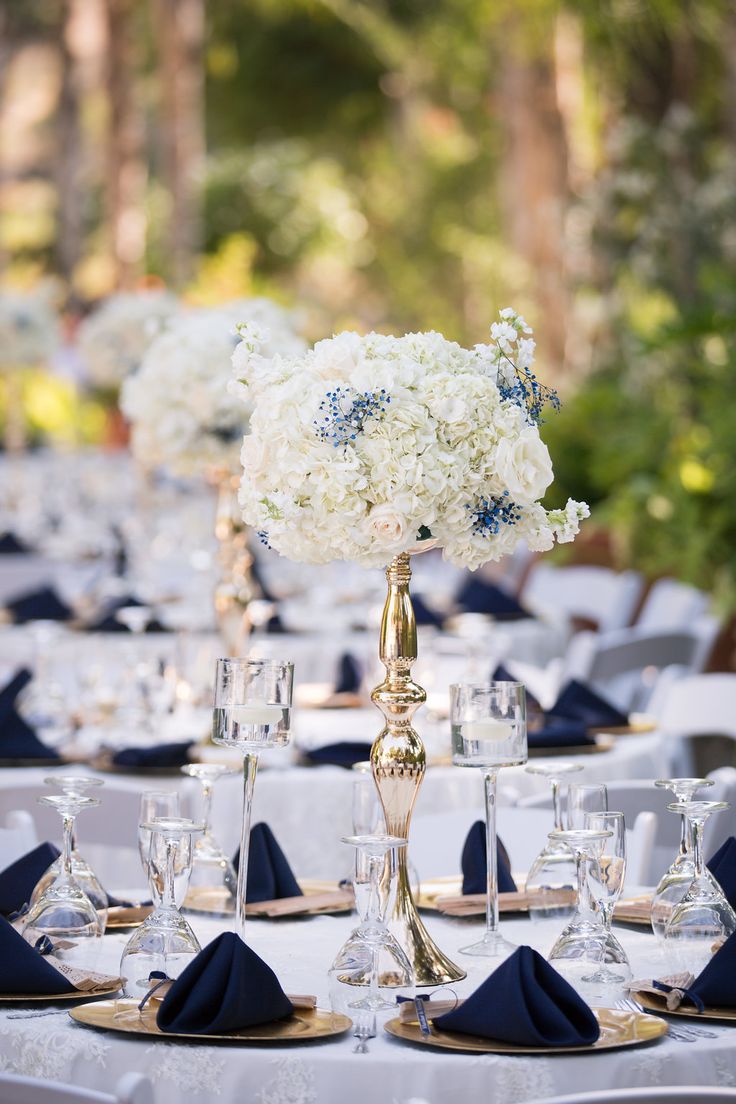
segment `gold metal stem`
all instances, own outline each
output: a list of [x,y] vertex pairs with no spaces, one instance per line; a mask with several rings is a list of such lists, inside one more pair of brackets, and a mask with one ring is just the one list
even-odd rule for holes
[[[387,569],[388,593],[382,617],[379,654],[386,671],[386,679],[372,692],[372,700],[385,716],[386,724],[373,745],[371,753],[372,772],[384,810],[388,834],[407,839],[414,805],[426,768],[426,756],[423,743],[411,723],[414,713],[426,700],[426,692],[411,679],[411,667],[417,656],[416,624],[409,591],[411,573],[409,553],[396,556]],[[417,912],[410,886],[407,862],[407,846],[399,850],[397,895],[391,927],[413,965],[417,986],[436,986],[462,979],[466,974],[442,953],[431,938]]]

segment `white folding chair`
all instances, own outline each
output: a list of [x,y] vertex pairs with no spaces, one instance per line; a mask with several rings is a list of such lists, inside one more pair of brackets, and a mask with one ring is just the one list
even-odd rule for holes
[[4,1104],[86,1104],[153,1104],[154,1098],[150,1081],[140,1073],[128,1072],[120,1078],[112,1092],[97,1091],[55,1081],[48,1081],[7,1073],[0,1073],[0,1101]]
[[562,611],[570,616],[593,621],[601,632],[621,628],[630,624],[641,594],[643,584],[641,576],[635,572],[617,573],[608,568],[592,566],[575,566],[558,567],[544,563],[536,563],[530,571],[521,595],[526,606],[540,610]]
[[637,618],[636,627],[651,630],[675,630],[688,627],[694,621],[707,613],[710,603],[710,597],[706,593],[672,578],[661,578],[655,582],[648,593]]
[[[729,764],[723,760],[716,764],[699,765],[699,759],[707,760],[707,756],[699,757],[693,741],[708,737],[723,737],[736,742],[736,674],[710,673],[664,682],[653,694],[648,708],[657,718],[661,729],[667,736],[666,750],[669,758],[669,769],[672,774],[690,775],[694,770]],[[725,755],[727,760],[736,761],[736,748],[722,745],[719,751]]]
[[736,1099],[736,1089],[701,1086],[686,1086],[688,1087],[634,1088],[567,1094],[545,1099],[544,1104],[702,1104],[732,1104]]
[[38,842],[33,818],[27,811],[18,809],[8,812],[5,817],[5,827],[0,828],[0,870],[4,869],[35,846]]

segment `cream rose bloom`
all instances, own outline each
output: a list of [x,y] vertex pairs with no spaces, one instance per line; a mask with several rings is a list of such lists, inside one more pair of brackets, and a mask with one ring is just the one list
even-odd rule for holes
[[402,543],[407,535],[408,525],[406,516],[392,502],[372,506],[367,519],[367,524],[370,534],[377,544],[385,549],[389,549]]
[[546,446],[542,441],[535,426],[527,426],[514,438],[502,438],[496,451],[495,466],[498,480],[509,492],[512,498],[517,497],[530,501],[537,500],[542,497],[553,480],[553,470],[550,456]]

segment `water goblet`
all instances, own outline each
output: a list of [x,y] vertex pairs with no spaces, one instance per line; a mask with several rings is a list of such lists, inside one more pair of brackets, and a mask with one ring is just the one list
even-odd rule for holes
[[[414,984],[413,967],[401,946],[386,926],[386,917],[396,881],[397,863],[396,849],[406,844],[406,839],[380,834],[343,837],[343,841],[356,849],[353,883],[359,924],[338,953],[329,972],[333,1005],[373,1012],[396,1008],[396,987],[413,992]],[[368,992],[360,996],[352,987],[367,986]],[[390,995],[387,999],[381,992],[381,986],[390,986]]]
[[[651,922],[654,933],[660,941],[664,940],[665,927],[674,907],[681,901],[692,883],[695,873],[692,838],[687,816],[682,812],[681,821],[680,843],[676,857],[657,885],[652,901]],[[657,780],[654,786],[672,791],[679,803],[688,803],[699,790],[714,785],[713,780],[705,779],[680,778]],[[706,877],[710,875],[706,867]]]
[[149,834],[150,845],[149,862],[151,881],[159,887],[160,898],[154,911],[133,934],[124,948],[120,964],[120,973],[127,996],[139,996],[151,986],[150,974],[155,971],[173,979],[181,973],[201,948],[195,934],[179,910],[176,892],[177,882],[184,884],[184,893],[192,867],[193,837],[203,831],[203,826],[181,817],[159,817],[141,825]]
[[608,808],[608,796],[605,784],[597,783],[577,783],[569,785],[567,796],[567,810],[566,819],[568,829],[584,828],[587,814],[597,812],[606,812]]
[[715,945],[728,938],[736,929],[736,916],[717,882],[708,874],[703,855],[703,837],[705,824],[712,814],[729,808],[728,802],[688,801],[667,806],[670,811],[684,814],[687,818],[693,841],[694,875],[691,885],[679,903],[673,909],[663,931],[665,947],[671,953],[679,970],[686,970],[697,975],[710,960]]
[[575,857],[577,874],[577,894],[575,914],[558,937],[547,958],[571,983],[582,980],[581,967],[587,971],[591,964],[599,965],[605,955],[606,943],[606,930],[592,904],[587,889],[587,866],[596,860],[596,848],[613,835],[610,829],[602,830],[583,827],[575,827],[559,831],[555,830],[550,834],[555,842],[564,842],[572,851]]
[[233,774],[233,770],[225,765],[213,763],[196,763],[184,765],[181,769],[183,774],[195,779],[200,783],[202,800],[201,814],[198,819],[203,823],[203,833],[195,841],[192,871],[189,883],[190,890],[199,888],[218,891],[224,907],[234,900],[236,889],[237,877],[232,863],[211,831],[211,815],[214,784],[223,776]]
[[223,658],[217,660],[213,720],[213,742],[225,747],[236,748],[243,756],[244,796],[236,896],[236,930],[244,939],[246,915],[246,888],[252,803],[259,754],[265,749],[284,746],[289,742],[293,681],[293,663],[268,659]]
[[498,920],[497,838],[496,825],[496,784],[498,770],[503,767],[524,764],[527,760],[526,710],[525,689],[522,683],[494,682],[487,684],[453,684],[450,688],[450,702],[453,761],[455,765],[480,769],[483,775],[486,819],[487,879],[486,929],[482,940],[460,949],[462,953],[487,957],[504,957],[515,947],[500,934]]
[[[558,917],[562,918],[572,914],[574,904],[575,862],[573,854],[566,844],[551,840],[548,836],[548,841],[530,867],[524,888],[529,898],[529,912],[532,919]],[[547,778],[552,790],[553,820],[553,830],[564,830],[560,797],[560,786],[568,776],[583,770],[580,764],[559,762],[527,764],[526,772]]]
[[[178,817],[180,812],[179,794],[174,791],[151,791],[141,793],[138,829],[138,848],[142,866],[154,906],[161,903],[161,888],[151,876],[150,864],[151,832],[145,825],[161,817]],[[180,907],[183,900],[180,886],[177,886],[177,901]]]
[[[35,944],[42,936],[61,941],[54,953],[63,960],[91,966],[99,943],[105,927],[93,903],[74,878],[72,862],[72,842],[76,817],[81,811],[98,806],[100,802],[94,798],[79,794],[62,794],[39,797],[39,803],[55,809],[63,820],[63,839],[60,870],[46,889],[31,905],[26,916],[22,933],[25,939]],[[63,946],[68,940],[72,946]]]
[[594,830],[610,830],[610,836],[594,847],[594,860],[587,865],[587,888],[594,905],[602,919],[606,934],[603,954],[599,968],[595,973],[582,979],[586,982],[597,982],[609,984],[622,984],[631,978],[631,967],[625,951],[611,930],[614,909],[623,889],[626,869],[626,838],[624,813],[618,811],[610,811],[603,813],[586,813],[585,826]]

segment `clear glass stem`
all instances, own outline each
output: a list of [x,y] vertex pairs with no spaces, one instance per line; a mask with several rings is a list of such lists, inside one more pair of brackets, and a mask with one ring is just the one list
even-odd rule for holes
[[63,825],[63,838],[61,864],[63,873],[67,880],[72,880],[72,855],[75,817],[67,813],[62,813]]
[[204,837],[209,834],[211,816],[213,789],[212,782],[208,779],[202,779],[202,794],[203,798],[202,819],[204,827]]
[[691,836],[688,819],[685,814],[681,814],[681,826],[679,852],[679,856],[683,857],[689,855],[691,848]]
[[575,855],[577,882],[577,912],[581,918],[587,910],[587,897],[586,868],[587,856],[585,852],[576,850]]
[[554,777],[551,781],[554,825],[554,830],[563,830],[564,826],[562,820],[560,798],[560,781]]
[[369,994],[370,1006],[377,1007],[381,1001],[379,985],[379,946],[374,943],[371,948],[371,972],[369,984]]
[[486,935],[496,934],[498,930],[498,893],[497,860],[496,801],[496,791],[497,771],[487,769],[484,773],[484,785],[486,820],[487,886],[486,917]]
[[692,826],[692,833],[694,856],[695,882],[700,883],[704,880],[705,870],[703,858],[703,849],[704,821],[700,819],[696,819],[691,822]]
[[244,756],[244,790],[239,863],[237,886],[236,917],[236,932],[245,940],[247,880],[252,805],[258,762],[257,754],[249,753]]
[[167,837],[165,841],[166,854],[165,877],[164,889],[162,903],[162,907],[168,910],[172,910],[177,911],[177,906],[175,894],[175,871],[177,842],[174,838]]

